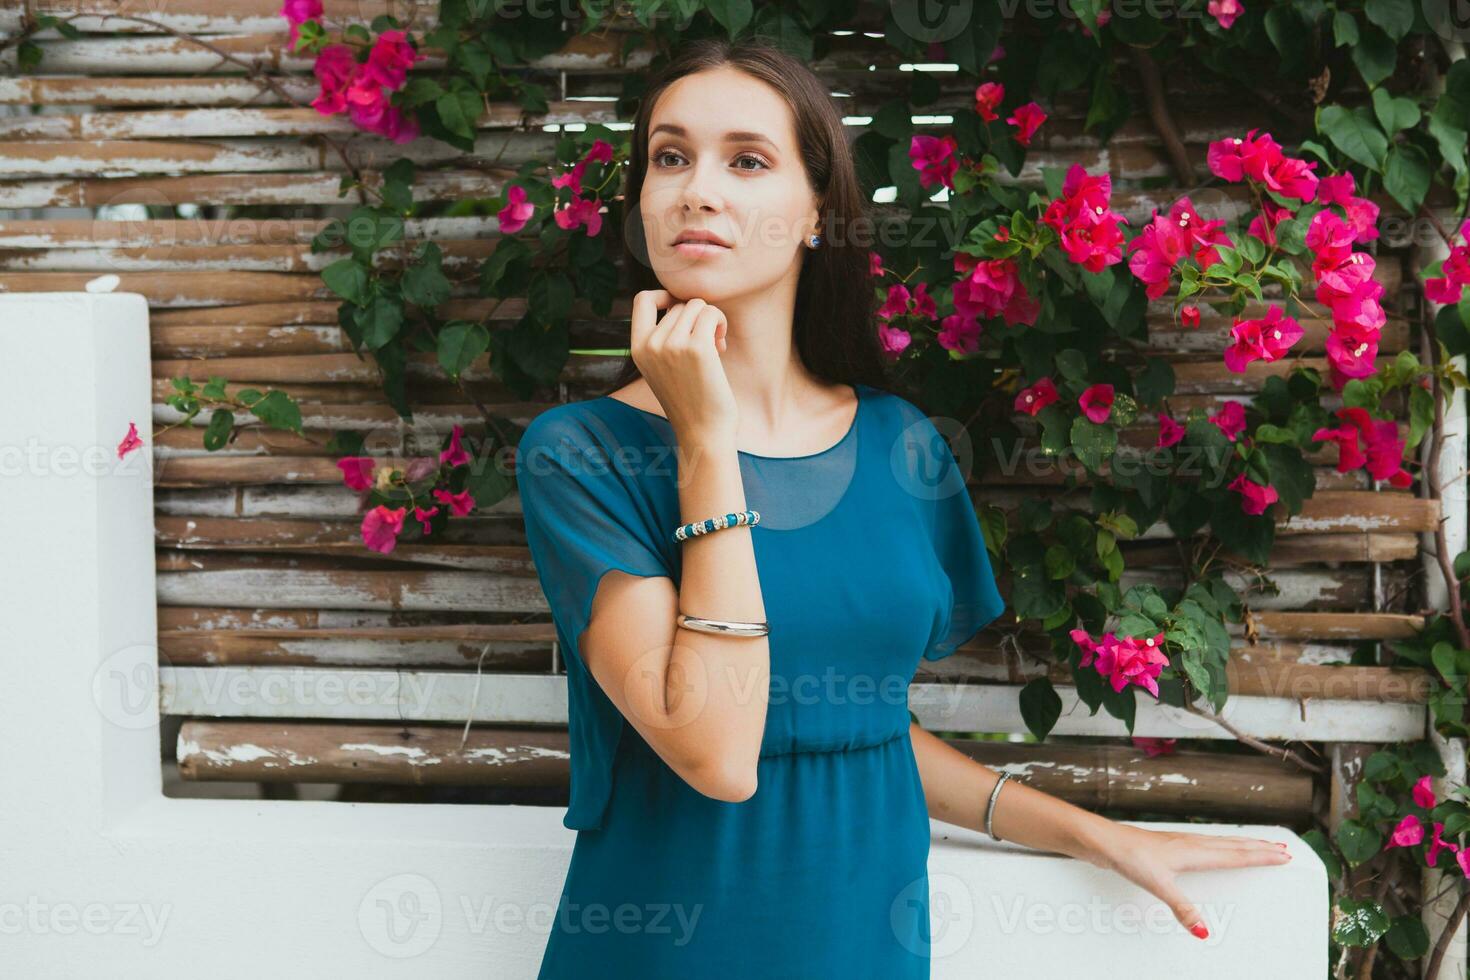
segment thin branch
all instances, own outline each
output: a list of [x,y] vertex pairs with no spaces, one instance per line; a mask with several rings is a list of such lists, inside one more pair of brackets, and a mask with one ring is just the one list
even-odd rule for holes
[[1139,75],[1152,121],[1164,145],[1176,175],[1182,186],[1193,187],[1196,181],[1195,173],[1183,141],[1170,113],[1159,68],[1149,52],[1144,48],[1130,47],[1130,52]]
[[1264,754],[1294,763],[1304,770],[1318,774],[1325,773],[1325,768],[1315,764],[1289,749],[1272,746],[1245,733],[1216,714],[1197,707],[1191,704],[1186,704],[1183,709],[1204,718],[1219,725],[1244,744],[1256,749]]

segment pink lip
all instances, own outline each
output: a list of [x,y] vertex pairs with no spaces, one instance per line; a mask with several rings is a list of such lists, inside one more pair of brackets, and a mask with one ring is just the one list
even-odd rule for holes
[[713,242],[700,240],[678,242],[673,248],[679,255],[694,258],[728,253],[730,248]]
[[731,247],[730,243],[708,231],[692,230],[680,234],[675,240],[675,247],[696,244],[707,244],[722,247],[727,249]]

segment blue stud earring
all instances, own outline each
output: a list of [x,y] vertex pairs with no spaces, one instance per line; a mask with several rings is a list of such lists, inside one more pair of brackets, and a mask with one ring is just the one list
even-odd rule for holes
[[818,247],[822,244],[822,239],[820,235],[813,233],[810,237],[808,241],[809,246],[814,249]]

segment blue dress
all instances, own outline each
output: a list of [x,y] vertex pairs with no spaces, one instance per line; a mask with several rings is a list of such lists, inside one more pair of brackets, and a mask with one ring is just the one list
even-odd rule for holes
[[571,795],[563,825],[579,831],[539,973],[540,980],[765,980],[828,977],[916,980],[929,977],[929,819],[909,732],[908,685],[921,661],[943,658],[1002,612],[1002,601],[963,472],[934,423],[906,398],[858,383],[858,413],[842,440],[822,452],[793,458],[739,453],[747,505],[762,516],[750,533],[769,627],[770,689],[755,794],[744,802],[721,802],[684,783],[623,717],[587,669],[577,649],[600,577],[610,569],[679,581],[682,544],[672,538],[680,516],[674,431],[667,419],[607,396],[556,406],[533,419],[518,445],[518,481],[531,557],[551,608],[568,675]]

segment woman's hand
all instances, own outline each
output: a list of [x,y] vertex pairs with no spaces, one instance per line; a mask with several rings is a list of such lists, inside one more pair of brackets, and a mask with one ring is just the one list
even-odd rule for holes
[[[698,298],[676,303],[666,290],[647,290],[636,293],[632,303],[631,355],[678,434],[734,439],[738,423],[738,409],[720,358],[726,347],[727,320],[722,311]],[[660,320],[656,311],[667,308]]]
[[1113,823],[1094,860],[1098,866],[1113,870],[1167,903],[1177,920],[1199,938],[1208,938],[1208,930],[1197,908],[1176,885],[1178,872],[1263,865],[1282,865],[1292,860],[1285,845],[1250,837],[1147,830],[1123,823]]

